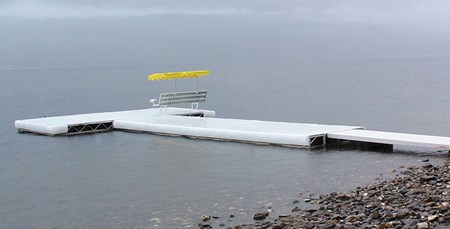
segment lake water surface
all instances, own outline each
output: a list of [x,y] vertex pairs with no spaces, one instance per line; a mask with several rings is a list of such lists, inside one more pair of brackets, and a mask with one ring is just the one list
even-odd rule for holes
[[[218,117],[327,124],[362,125],[367,129],[450,136],[450,89],[450,58],[446,57],[347,60],[300,60],[288,62],[197,63],[165,65],[0,70],[0,102],[2,109],[0,124],[0,226],[7,228],[173,228],[196,227],[202,214],[218,216],[213,225],[223,224],[228,225],[252,222],[252,215],[261,208],[273,208],[272,216],[289,212],[295,205],[291,203],[309,194],[349,190],[358,186],[375,182],[379,177],[392,176],[387,170],[404,165],[421,164],[424,158],[435,162],[445,160],[445,153],[430,150],[398,148],[392,153],[367,152],[354,150],[309,150],[157,136],[139,133],[115,132],[76,136],[51,137],[28,134],[19,134],[14,127],[14,120],[50,116],[146,108],[150,98],[157,98],[159,93],[173,89],[173,82],[147,82],[146,77],[149,73],[196,69],[211,69],[211,76],[200,78],[200,88],[209,89],[208,100],[201,108],[215,110]],[[195,80],[180,80],[177,85],[180,90],[195,88]]]

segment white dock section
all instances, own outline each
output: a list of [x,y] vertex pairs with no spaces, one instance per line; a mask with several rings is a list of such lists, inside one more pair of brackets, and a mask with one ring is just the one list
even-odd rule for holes
[[376,131],[362,130],[345,130],[347,131],[334,132],[327,135],[328,138],[342,140],[346,140],[362,142],[375,143],[397,145],[404,145],[418,147],[427,147],[439,149],[450,150],[450,137],[432,136],[425,135],[409,134],[389,132]]
[[215,112],[208,110],[197,110],[182,108],[165,108],[163,109],[155,108],[145,109],[124,111],[83,114],[63,116],[49,117],[21,120],[15,121],[15,127],[20,131],[25,132],[29,132],[48,135],[56,135],[72,133],[77,133],[92,132],[111,129],[113,128],[113,121],[124,119],[130,119],[161,116],[164,115],[201,115],[207,117],[215,116]]
[[122,119],[114,122],[114,128],[123,130],[140,131],[163,134],[187,136],[189,137],[235,141],[272,144],[291,146],[304,147],[308,148],[312,146],[325,144],[326,134],[339,131],[358,129],[362,129],[362,127],[349,126],[327,125],[292,123],[234,119],[206,118],[179,116],[161,116],[155,117],[132,119]]
[[112,130],[115,129],[133,131],[140,131],[159,134],[184,136],[198,138],[269,144],[303,147],[307,148],[325,145],[329,142],[339,142],[368,143],[380,146],[404,145],[420,147],[428,147],[445,150],[450,150],[450,137],[433,136],[364,130],[363,127],[353,126],[325,125],[279,122],[233,119],[211,118],[215,116],[215,111],[183,108],[158,108],[124,111],[73,115],[22,120],[16,120],[15,125],[19,132],[28,132],[47,135],[79,134]]

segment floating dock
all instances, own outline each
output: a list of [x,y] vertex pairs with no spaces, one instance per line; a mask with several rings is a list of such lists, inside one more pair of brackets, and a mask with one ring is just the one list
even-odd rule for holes
[[393,145],[405,145],[421,147],[429,147],[442,150],[450,150],[450,137],[429,136],[364,130],[364,127],[356,126],[325,125],[249,120],[214,118],[216,112],[207,110],[168,107],[163,109],[155,108],[136,110],[73,115],[22,120],[16,120],[15,125],[19,132],[27,132],[52,136],[78,134],[117,130],[146,132],[156,134],[182,136],[193,138],[244,142],[260,144],[269,144],[310,148],[343,142],[349,142],[366,143],[371,145],[386,146],[391,149]]
[[[73,115],[22,120],[15,121],[15,126],[19,132],[27,132],[52,136],[61,135],[81,134],[117,130],[146,132],[156,134],[182,136],[193,138],[243,142],[261,144],[270,144],[308,148],[349,143],[359,149],[378,150],[392,150],[394,145],[405,145],[436,148],[442,150],[450,150],[450,137],[429,136],[364,130],[364,127],[354,126],[326,125],[248,120],[214,118],[215,111],[198,109],[199,103],[206,102],[207,90],[199,90],[198,83],[198,77],[210,75],[210,70],[197,70],[193,71],[157,73],[148,76],[148,80],[174,80],[175,92],[161,93],[159,99],[153,99],[149,101],[152,107],[148,109]],[[197,78],[197,89],[193,91],[177,91],[176,79]],[[192,109],[167,107],[172,104],[190,103]]]

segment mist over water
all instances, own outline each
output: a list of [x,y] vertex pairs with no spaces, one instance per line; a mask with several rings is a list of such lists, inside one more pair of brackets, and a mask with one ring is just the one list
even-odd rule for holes
[[[44,7],[42,11],[48,10],[48,15],[35,16],[30,12],[31,17],[20,14],[16,17],[0,10],[0,29],[2,33],[0,63],[2,69],[90,66],[140,65],[188,63],[231,63],[253,61],[297,61],[307,59],[337,59],[387,57],[448,56],[450,52],[448,32],[450,24],[443,17],[450,14],[435,10],[431,6],[418,11],[413,7],[404,7],[402,11],[395,7],[388,9],[369,9],[362,6],[354,8],[320,6],[277,10],[267,7],[266,11],[239,9],[224,12],[205,9],[201,12],[191,11],[176,11],[143,14],[114,16],[114,10],[110,8],[111,16],[99,14],[103,7],[98,9],[98,15],[83,15],[81,10],[66,8],[57,10],[68,11],[66,15],[52,15],[53,10]],[[79,10],[81,15],[75,15]]]
[[[299,194],[344,191],[373,182],[379,177],[393,176],[387,170],[404,165],[421,164],[420,160],[428,158],[433,162],[444,161],[444,153],[433,150],[399,148],[393,153],[364,152],[351,150],[307,150],[176,138],[124,132],[114,132],[76,136],[50,137],[17,133],[13,120],[50,116],[147,108],[149,98],[157,98],[159,93],[173,90],[173,82],[148,82],[145,76],[157,72],[200,69],[211,69],[211,76],[200,78],[200,87],[209,90],[207,102],[200,108],[215,110],[218,117],[295,122],[365,126],[366,129],[449,136],[450,60],[449,38],[446,23],[438,23],[442,11],[424,21],[419,19],[431,9],[408,14],[392,6],[383,16],[392,20],[372,17],[369,12],[382,11],[382,7],[360,7],[361,11],[315,4],[306,4],[309,10],[290,11],[282,4],[276,7],[266,2],[257,9],[250,8],[211,10],[207,7],[202,12],[186,13],[183,6],[164,13],[149,13],[145,4],[134,1],[146,13],[129,17],[129,11],[115,11],[116,16],[93,17],[79,14],[77,10],[86,6],[55,6],[58,10],[71,9],[69,14],[44,17],[36,13],[33,17],[11,16],[15,5],[0,5],[10,11],[0,11],[0,50],[0,103],[2,107],[0,126],[0,225],[10,228],[84,227],[105,228],[181,228],[198,225],[202,213],[221,217],[213,226],[223,223],[229,225],[251,222],[253,214],[262,207],[272,207],[274,216],[290,212],[293,200],[304,199]],[[180,80],[177,85],[181,91],[195,88],[195,80]],[[420,21],[428,26],[414,27],[406,20]],[[408,13],[417,12],[410,7],[405,9]],[[405,19],[402,15],[417,15]],[[231,213],[237,217],[229,221]],[[51,10],[44,4],[41,9]]]

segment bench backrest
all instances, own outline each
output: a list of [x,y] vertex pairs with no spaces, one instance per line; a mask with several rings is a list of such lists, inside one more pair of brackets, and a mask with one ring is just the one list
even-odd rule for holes
[[188,91],[184,92],[166,93],[162,93],[160,94],[159,105],[162,106],[166,106],[171,104],[190,103],[197,103],[205,102],[206,100],[207,91],[205,90],[201,90],[203,91]]

